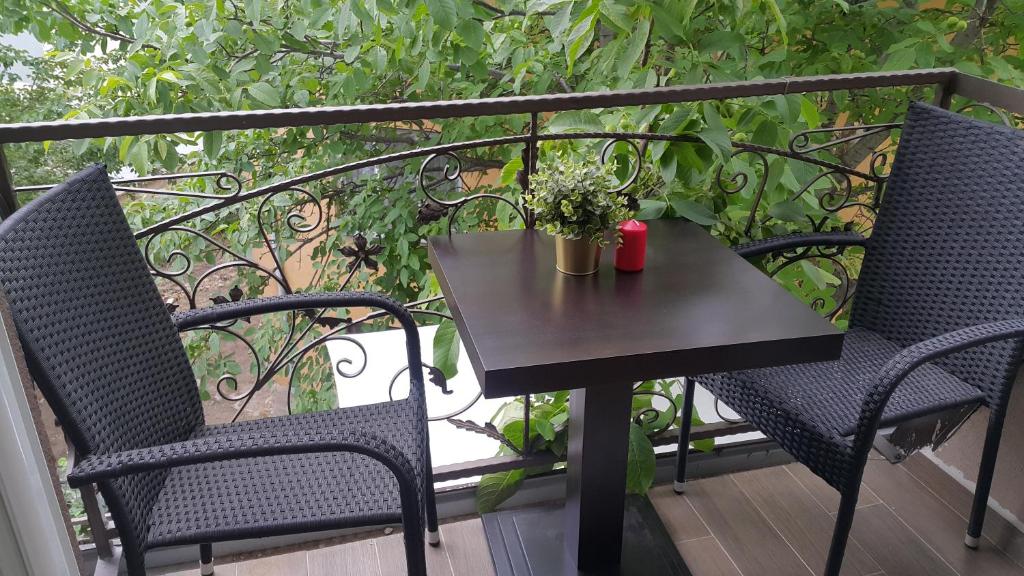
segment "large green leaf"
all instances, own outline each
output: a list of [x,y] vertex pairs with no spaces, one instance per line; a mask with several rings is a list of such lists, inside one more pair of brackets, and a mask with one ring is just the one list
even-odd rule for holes
[[635,218],[641,220],[651,220],[659,218],[663,215],[667,208],[667,202],[656,200],[641,199],[639,202],[639,210],[635,213]]
[[547,419],[534,417],[531,422],[535,424],[537,432],[547,441],[553,441],[556,433],[551,421]]
[[566,51],[567,73],[571,75],[576,62],[580,55],[588,49],[593,39],[594,31],[599,19],[600,0],[592,0],[588,6],[574,23],[566,43],[568,47]]
[[842,281],[832,274],[826,271],[809,260],[801,260],[799,263],[805,273],[819,289],[824,289],[829,285],[839,285]]
[[801,115],[809,128],[817,128],[820,124],[820,115],[817,105],[810,99],[805,96],[801,96]]
[[457,22],[457,10],[455,0],[424,0],[430,14],[436,24],[443,29],[450,29],[455,27]]
[[457,33],[468,46],[474,50],[480,50],[484,42],[485,34],[484,30],[479,22],[470,18],[462,20],[456,28]]
[[561,112],[553,116],[546,126],[548,130],[553,133],[574,132],[583,132],[602,131],[604,126],[598,114],[592,111],[586,110],[576,111],[569,111]]
[[248,91],[253,98],[262,103],[268,106],[274,107],[281,105],[281,95],[277,88],[272,86],[266,82],[260,81],[248,86]]
[[686,218],[698,224],[709,226],[715,224],[718,220],[717,216],[712,211],[702,204],[686,198],[679,197],[675,197],[670,200],[673,211],[678,215]]
[[482,514],[494,511],[497,507],[516,492],[525,478],[525,471],[520,469],[483,475],[478,484],[476,495],[476,504],[478,512]]
[[617,70],[619,78],[626,78],[637,62],[642,54],[648,37],[649,29],[649,23],[646,19],[639,22],[633,33],[628,36],[625,50],[617,61]]
[[223,131],[214,131],[212,132],[208,132],[203,135],[203,144],[204,152],[209,160],[216,160],[220,153],[223,139]]
[[806,217],[805,212],[797,202],[790,200],[778,202],[769,207],[767,211],[768,215],[783,221],[798,223],[806,221]]
[[433,365],[443,373],[447,379],[453,378],[458,372],[458,362],[460,354],[460,341],[457,329],[453,321],[446,319],[439,324],[433,340]]
[[776,22],[783,44],[788,44],[787,22],[777,1],[778,0],[764,0]]
[[913,68],[917,55],[916,49],[912,47],[907,47],[898,50],[888,55],[881,69],[885,71],[904,70]]
[[722,121],[721,117],[713,104],[709,102],[705,102],[703,106],[704,118],[707,126],[697,135],[711,148],[711,150],[720,161],[724,162],[732,155],[732,145],[729,132]]
[[640,426],[631,421],[629,430],[627,476],[627,492],[633,494],[645,494],[653,482],[655,471],[655,455],[652,443]]

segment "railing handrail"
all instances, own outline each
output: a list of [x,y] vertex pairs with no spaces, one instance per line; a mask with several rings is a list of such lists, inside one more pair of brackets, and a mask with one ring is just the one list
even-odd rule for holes
[[[635,106],[826,91],[939,84],[951,87],[962,74],[954,68],[929,69],[794,77],[611,91],[458,100],[242,111],[228,111],[0,124],[0,144],[174,133],[387,122],[479,116],[540,113],[621,106]],[[1024,91],[1019,105],[1024,110]],[[992,83],[1007,90],[1015,89]]]

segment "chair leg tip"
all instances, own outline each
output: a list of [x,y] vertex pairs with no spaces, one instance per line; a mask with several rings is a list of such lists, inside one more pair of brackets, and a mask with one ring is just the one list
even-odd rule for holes
[[674,481],[673,485],[673,489],[676,494],[683,494],[685,490],[685,483],[678,481]]
[[964,543],[968,548],[975,549],[979,547],[980,540],[978,537],[972,536],[968,534],[965,537]]
[[211,563],[207,564],[205,563],[201,563],[200,568],[200,576],[214,576],[214,565]]
[[440,545],[440,536],[438,531],[433,531],[427,530],[427,540],[430,546],[436,547]]

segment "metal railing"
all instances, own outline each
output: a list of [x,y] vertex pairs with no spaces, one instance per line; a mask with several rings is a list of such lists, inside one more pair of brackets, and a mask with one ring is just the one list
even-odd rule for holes
[[[609,151],[616,146],[632,154],[631,169],[623,180],[623,190],[636,183],[653,142],[701,143],[695,135],[608,131],[554,133],[543,130],[549,113],[808,93],[889,88],[931,88],[933,104],[949,108],[955,95],[969,102],[957,109],[979,106],[991,109],[1009,122],[1003,111],[1024,115],[1024,91],[948,69],[925,70],[802,77],[634,90],[452,101],[149,116],[0,125],[0,217],[16,209],[19,195],[40,190],[47,186],[16,186],[7,167],[4,144],[95,138],[219,131],[430,121],[464,117],[529,115],[524,133],[408,149],[349,162],[246,189],[240,176],[223,170],[131,176],[115,180],[115,189],[135,196],[191,199],[202,203],[135,231],[155,279],[184,296],[188,308],[199,306],[198,296],[208,279],[226,269],[243,269],[258,275],[284,293],[296,291],[285,270],[275,226],[284,226],[296,235],[326,225],[324,199],[310,192],[306,186],[369,169],[416,160],[421,162],[415,184],[421,199],[417,220],[421,225],[446,218],[449,232],[457,229],[463,208],[482,200],[504,203],[525,228],[533,227],[537,220],[521,199],[530,192],[530,177],[537,169],[540,144],[560,140],[605,141],[595,161],[608,162]],[[888,151],[874,149],[866,166],[846,166],[820,153],[869,136],[891,134],[900,127],[899,122],[810,129],[795,133],[785,149],[732,140],[733,156],[746,155],[758,167],[753,177],[746,173],[730,174],[725,162],[719,163],[712,181],[717,193],[753,195],[742,232],[747,233],[770,217],[763,206],[771,158],[782,158],[818,169],[818,174],[789,199],[811,194],[824,215],[806,225],[819,232],[841,221],[871,224],[885,185]],[[226,398],[246,404],[277,376],[295,377],[295,366],[322,343],[352,339],[345,335],[379,318],[373,313],[343,321],[319,310],[306,324],[294,314],[279,353],[264,362],[257,357],[255,375],[247,387],[232,378],[219,380],[217,390]],[[518,195],[469,192],[454,199],[437,193],[437,185],[459,181],[462,164],[459,154],[484,147],[520,147],[523,168],[517,175]],[[525,437],[522,447],[513,445],[498,432],[456,419],[481,397],[477,392],[467,405],[431,417],[490,435],[515,448],[515,454],[438,467],[434,477],[441,482],[492,472],[557,462],[559,458],[549,453],[533,453]],[[234,206],[254,206],[255,223],[269,261],[224,244],[217,234],[191,225],[201,218],[213,218]],[[798,261],[814,258],[833,261],[840,278],[832,304],[814,302],[828,317],[838,316],[852,296],[854,281],[837,251],[807,251],[779,254],[767,271],[776,274]],[[190,256],[177,250],[156,258],[153,247],[168,235],[186,236],[218,253],[224,259],[197,274]],[[380,250],[371,240],[357,234],[351,241],[349,274],[338,282],[338,290],[350,287],[355,273]],[[428,322],[450,317],[441,306],[442,296],[432,296],[407,303],[411,312]],[[746,424],[723,422],[694,428],[692,439],[707,439],[750,431]],[[175,182],[213,180],[213,191],[175,190]],[[653,439],[657,445],[674,442],[674,430],[664,429]],[[207,327],[245,341],[244,336],[230,326]],[[431,368],[433,384],[444,389],[444,377]],[[287,196],[289,209],[283,218],[275,207]],[[524,419],[529,419],[530,398],[523,399]],[[350,377],[338,364],[340,377]],[[826,192],[817,185],[827,179]]]

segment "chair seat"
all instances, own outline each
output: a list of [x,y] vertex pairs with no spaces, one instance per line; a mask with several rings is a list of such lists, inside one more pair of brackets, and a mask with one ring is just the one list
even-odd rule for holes
[[[853,328],[846,333],[841,357],[837,361],[791,365],[771,368],[700,376],[695,380],[835,487],[845,479],[852,455],[852,436],[855,432],[863,400],[885,364],[900,351],[900,347],[868,329]],[[913,372],[896,390],[884,411],[881,426],[888,426],[930,413],[979,402],[985,397],[981,391],[934,365],[928,364]]]
[[[169,474],[151,515],[145,548],[220,541],[400,522],[402,517],[398,484],[390,470],[375,459],[359,454],[340,452],[274,456],[216,462],[175,468]],[[408,457],[417,475],[417,485],[422,487],[425,462],[423,440],[414,428],[424,417],[412,402],[398,401],[328,411],[203,427],[194,437],[202,437],[220,434],[272,434],[313,427],[341,429],[351,427],[385,436]]]

